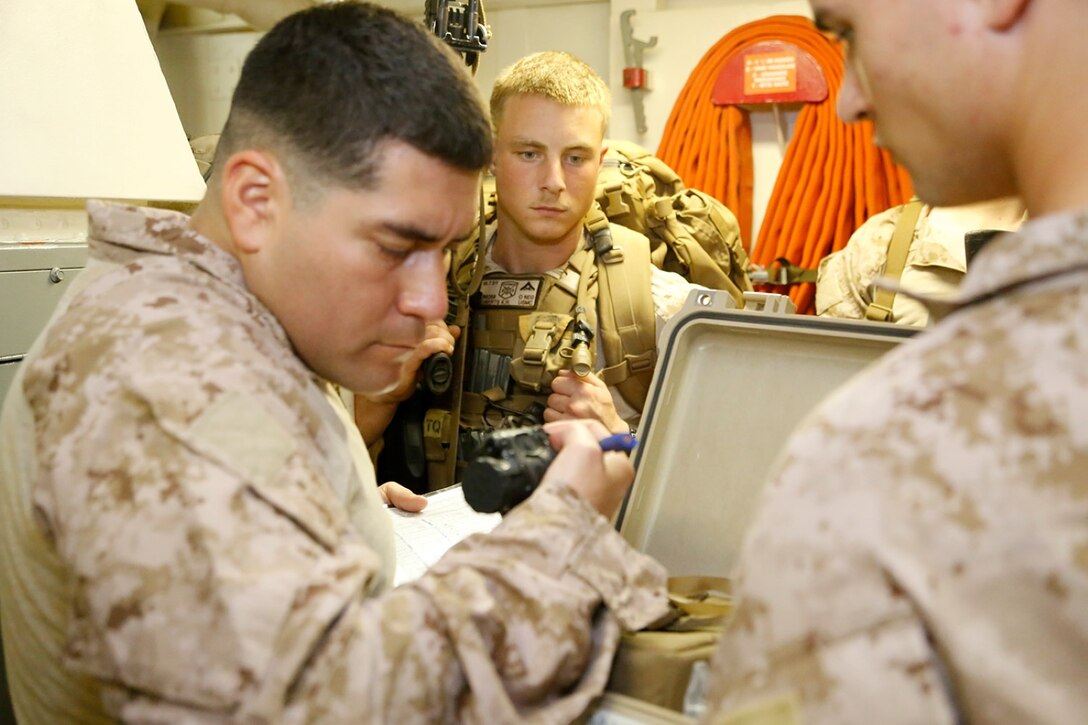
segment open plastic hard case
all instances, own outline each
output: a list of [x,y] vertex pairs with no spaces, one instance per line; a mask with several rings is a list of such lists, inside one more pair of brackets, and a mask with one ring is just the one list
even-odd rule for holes
[[[665,329],[657,367],[640,428],[634,485],[617,521],[621,533],[633,546],[663,562],[671,576],[696,575],[732,577],[748,522],[752,519],[763,485],[789,434],[824,397],[865,367],[914,334],[917,330],[889,324],[734,310],[727,293],[697,290]],[[678,713],[637,704],[623,696],[608,695],[590,723],[677,722]]]

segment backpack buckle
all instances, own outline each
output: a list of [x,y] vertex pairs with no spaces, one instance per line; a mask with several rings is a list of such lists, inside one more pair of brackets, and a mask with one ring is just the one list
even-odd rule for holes
[[870,321],[885,322],[891,321],[893,317],[893,311],[885,306],[872,303],[867,308],[865,314],[865,318]]
[[532,331],[523,351],[522,358],[527,365],[542,366],[547,352],[551,348],[557,324],[554,319],[546,318],[537,320],[533,325]]
[[623,261],[624,257],[622,247],[613,245],[611,230],[606,226],[591,233],[591,242],[598,260],[606,264],[612,264]]
[[637,355],[627,355],[626,359],[630,373],[635,374],[648,370],[652,370],[656,362],[656,350],[649,350]]

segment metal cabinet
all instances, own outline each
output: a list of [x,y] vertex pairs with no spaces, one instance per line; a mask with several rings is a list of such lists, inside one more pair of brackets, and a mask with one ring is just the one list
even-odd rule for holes
[[18,365],[48,321],[58,301],[73,279],[85,265],[87,257],[86,244],[0,244],[0,400],[6,395]]
[[[13,244],[0,244],[0,402],[4,399],[15,376],[18,365],[48,321],[58,301],[73,279],[86,264],[87,248],[85,244]],[[0,722],[14,722],[2,659],[0,659]]]

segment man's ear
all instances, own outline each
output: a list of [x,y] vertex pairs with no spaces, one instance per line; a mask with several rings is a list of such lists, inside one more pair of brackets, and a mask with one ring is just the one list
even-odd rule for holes
[[230,231],[234,245],[241,252],[252,253],[258,251],[268,243],[284,210],[287,188],[283,169],[274,156],[262,151],[247,149],[229,156],[221,170],[220,197],[224,217]]
[[976,0],[980,4],[987,26],[992,30],[998,32],[1005,32],[1012,28],[1024,15],[1033,0]]

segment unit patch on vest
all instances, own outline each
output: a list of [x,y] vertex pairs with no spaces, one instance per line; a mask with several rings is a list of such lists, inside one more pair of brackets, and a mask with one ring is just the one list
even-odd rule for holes
[[536,309],[538,296],[543,283],[543,278],[519,278],[488,276],[481,281],[480,292],[480,307],[498,307]]

